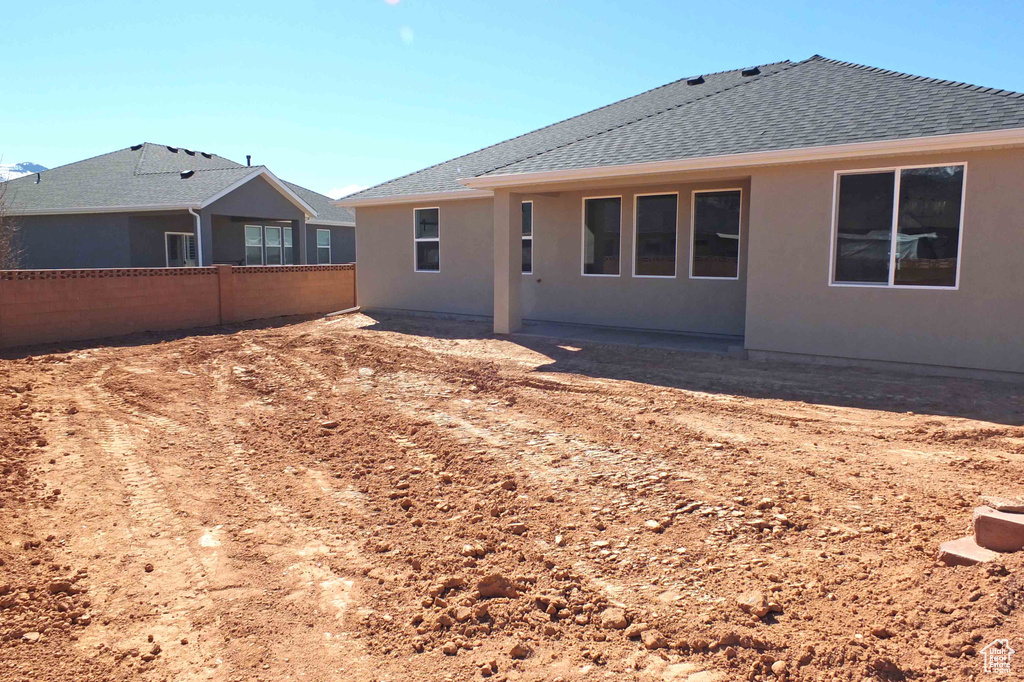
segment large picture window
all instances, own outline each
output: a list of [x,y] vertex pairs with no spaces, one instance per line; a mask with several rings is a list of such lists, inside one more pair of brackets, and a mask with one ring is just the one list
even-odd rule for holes
[[739,272],[740,220],[742,193],[738,188],[726,190],[698,191],[693,193],[692,217],[692,250],[690,272],[691,278],[718,279],[738,279]]
[[674,277],[676,273],[676,245],[678,193],[653,195],[638,195],[635,199],[635,250],[634,275],[638,277]]
[[439,208],[420,208],[414,210],[414,224],[415,272],[439,272],[440,251]]
[[522,274],[532,274],[533,270],[533,202],[522,202]]
[[583,242],[583,274],[599,276],[619,276],[620,247],[621,197],[597,197],[584,199]]
[[958,284],[958,264],[964,189],[965,164],[953,164],[944,166],[912,167],[837,173],[832,283],[837,284],[906,287],[936,287],[955,288]]

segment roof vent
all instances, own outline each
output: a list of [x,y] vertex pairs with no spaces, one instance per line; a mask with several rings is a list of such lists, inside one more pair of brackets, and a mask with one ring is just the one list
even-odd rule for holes
[[251,166],[251,155],[246,155],[247,164],[245,165],[250,166]]
[[745,77],[759,75],[761,70],[757,67],[750,67],[752,68],[745,69],[741,71],[741,75]]
[[137,151],[143,147],[143,144],[138,144],[130,147],[131,151]]
[[699,76],[692,78],[687,79],[687,84],[691,86],[702,84],[705,82],[704,76],[700,75]]
[[186,171],[181,171],[180,175],[182,179],[187,179],[193,176],[195,172],[194,170],[184,170]]
[[165,147],[171,152],[173,153],[177,153],[178,152],[178,148],[169,146]]
[[190,156],[194,156],[196,152],[186,149],[184,149],[185,153]]
[[200,152],[201,156],[202,156],[205,158],[210,159],[212,158],[212,154],[203,152]]
[[41,175],[38,171],[36,174],[35,184],[39,184],[41,181]]

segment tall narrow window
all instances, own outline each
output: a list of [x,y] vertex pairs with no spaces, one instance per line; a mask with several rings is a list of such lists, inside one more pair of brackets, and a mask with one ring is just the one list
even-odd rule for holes
[[275,226],[265,226],[265,257],[267,265],[281,265],[283,256],[282,251],[282,246],[281,227]]
[[295,262],[294,255],[292,227],[284,227],[283,230],[284,256],[284,264],[294,264]]
[[245,265],[263,265],[263,242],[262,227],[257,225],[245,225]]
[[640,195],[635,198],[635,252],[634,275],[642,277],[674,277],[676,273],[675,267],[678,195],[674,193],[659,195]]
[[694,191],[693,206],[691,273],[692,278],[737,279],[739,270],[740,222],[741,190]]
[[603,197],[584,199],[583,252],[583,275],[619,276],[620,245],[621,197]]
[[533,270],[533,202],[522,202],[522,272],[525,274],[532,274]]
[[316,229],[317,251],[317,264],[331,264],[331,233],[329,229]]
[[836,185],[835,233],[832,282],[836,284],[955,288],[958,283],[957,277],[965,169],[963,165],[897,168],[881,171],[839,173]]
[[440,253],[439,208],[422,208],[414,210],[414,226],[415,270],[419,272],[439,272]]

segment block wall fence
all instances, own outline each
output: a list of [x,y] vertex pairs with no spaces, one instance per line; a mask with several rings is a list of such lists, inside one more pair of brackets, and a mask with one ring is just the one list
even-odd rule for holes
[[212,267],[0,271],[0,348],[111,337],[146,331],[161,331],[213,326],[281,316],[326,313],[356,306],[355,264],[337,265],[279,266],[238,266],[220,265]]

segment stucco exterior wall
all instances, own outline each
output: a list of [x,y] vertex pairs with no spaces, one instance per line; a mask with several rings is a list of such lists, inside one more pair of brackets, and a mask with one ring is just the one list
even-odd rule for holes
[[331,264],[343,264],[356,262],[355,228],[351,227],[307,224],[307,241],[308,263],[317,264],[317,254],[316,229],[328,229],[331,233]]
[[[1024,272],[1020,265],[1024,242],[1024,158],[1020,151],[1005,150],[839,162],[760,169],[752,174],[746,329],[746,347],[751,350],[941,365],[965,368],[1024,372]],[[828,286],[834,170],[934,163],[938,165],[967,161],[959,290],[920,290]]]
[[[357,271],[358,303],[364,307],[480,315],[491,316],[493,307],[493,214],[491,200],[484,199],[363,208],[357,209],[356,250],[361,260]],[[414,207],[440,207],[440,272],[414,272]]]
[[22,251],[21,268],[30,269],[95,268],[132,267],[129,231],[129,216],[125,214],[99,214],[38,216],[24,216],[17,218],[20,226],[20,240]]
[[[565,191],[553,196],[526,194],[522,199],[534,202],[533,275],[524,275],[521,297],[522,317],[526,319],[741,336],[744,332],[749,193],[748,180],[675,183],[637,187],[609,187],[588,191]],[[691,215],[692,192],[699,189],[741,188],[743,201],[740,220],[739,279],[692,279],[689,275],[692,236]],[[678,192],[676,243],[676,275],[672,278],[634,277],[634,223],[636,194],[660,194]],[[589,196],[622,196],[619,277],[582,276],[583,200]]]
[[194,220],[191,215],[184,213],[142,214],[131,215],[129,219],[130,228],[129,232],[131,259],[131,267],[140,267],[149,268],[166,266],[166,240],[165,236],[166,232],[194,233]]

